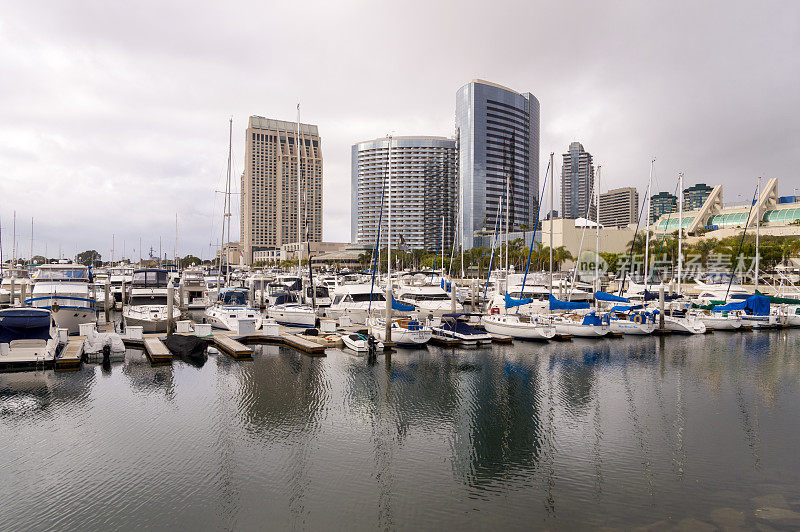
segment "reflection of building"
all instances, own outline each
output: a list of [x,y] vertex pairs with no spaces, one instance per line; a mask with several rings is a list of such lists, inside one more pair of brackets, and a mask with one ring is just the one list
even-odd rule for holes
[[[744,205],[725,206],[722,201],[722,185],[715,186],[700,207],[695,209],[685,209],[683,215],[683,229],[690,234],[702,230],[715,231],[706,235],[710,237],[722,238],[739,233],[745,228],[751,230],[755,227],[756,219],[760,217],[761,233],[780,236],[800,236],[800,225],[791,225],[800,219],[800,203],[796,202],[782,203],[777,192],[777,179],[772,178],[765,183],[760,196],[752,207],[749,203]],[[672,232],[678,230],[679,216],[673,213],[668,215],[662,215],[652,227],[657,232]]]
[[473,234],[483,230],[494,231],[499,204],[504,194],[507,177],[510,173],[510,224],[513,231],[534,227],[537,209],[539,178],[539,101],[530,93],[520,93],[488,81],[474,80],[459,89],[456,96],[456,126],[459,142],[459,172],[462,208],[461,212],[465,249],[473,247]]
[[650,205],[649,220],[651,224],[663,216],[661,215],[677,212],[678,208],[677,197],[671,193],[665,192],[660,192],[657,194],[650,197]]
[[592,200],[594,181],[594,168],[592,162],[592,155],[578,142],[572,142],[567,153],[563,154],[561,185],[561,194],[562,216],[569,219],[575,219],[583,217],[594,220],[596,216],[596,208]]
[[690,210],[699,209],[704,203],[713,190],[713,188],[703,183],[699,183],[683,190],[684,210]]
[[322,237],[322,165],[321,142],[316,125],[300,124],[300,194],[298,198],[297,123],[251,116],[246,134],[245,149],[245,170],[241,179],[241,215],[240,226],[245,262],[252,263],[254,251],[278,247],[283,244],[298,241],[298,200],[301,207],[301,240],[306,239],[304,228],[307,224],[309,240],[320,241]]
[[600,195],[600,224],[605,227],[620,226],[626,226],[629,224],[636,224],[638,221],[638,208],[639,200],[638,191],[633,187],[624,187],[610,190]]
[[[456,141],[442,137],[405,137],[379,138],[352,146],[352,170],[351,239],[359,243],[374,243],[377,237],[379,220],[381,224],[381,244],[385,245],[387,236],[388,204],[388,173],[391,169],[392,246],[396,249],[402,242],[412,249],[440,250],[442,241],[442,226],[444,222],[444,241],[446,246],[451,245],[456,234],[457,196],[458,186]],[[391,168],[388,167],[389,147],[391,141]]]

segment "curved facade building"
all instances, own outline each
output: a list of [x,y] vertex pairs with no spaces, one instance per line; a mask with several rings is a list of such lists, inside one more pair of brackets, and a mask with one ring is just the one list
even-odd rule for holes
[[456,226],[458,180],[456,141],[442,137],[414,136],[382,138],[361,142],[352,146],[351,173],[351,242],[374,244],[377,237],[383,197],[383,214],[381,226],[381,245],[386,246],[387,229],[389,146],[391,141],[392,246],[396,250],[402,242],[410,248],[425,249],[432,251],[440,249],[442,238],[442,216],[444,220],[446,249],[452,245]]
[[509,207],[511,232],[534,227],[536,223],[539,188],[539,132],[540,114],[539,101],[530,93],[519,93],[506,87],[482,80],[474,80],[458,89],[456,101],[456,125],[459,142],[459,168],[465,249],[473,247],[473,234],[494,231],[499,204],[504,194],[506,179],[510,173]]

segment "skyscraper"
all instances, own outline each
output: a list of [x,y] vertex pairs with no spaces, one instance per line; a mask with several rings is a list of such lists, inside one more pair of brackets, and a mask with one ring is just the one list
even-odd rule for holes
[[683,190],[684,203],[683,210],[693,210],[701,208],[714,188],[704,183],[699,183]]
[[322,241],[322,165],[321,142],[316,125],[299,124],[300,172],[300,195],[298,195],[297,123],[270,119],[251,115],[246,133],[245,152],[245,168],[241,180],[241,239],[246,263],[252,263],[252,252],[276,248],[284,244],[298,241],[298,201],[300,208],[300,219],[301,241],[306,241],[306,227],[309,241]]
[[624,187],[610,190],[600,195],[600,225],[607,227],[617,227],[629,225],[638,223],[638,210],[639,200],[638,191],[633,187]]
[[572,142],[567,153],[562,154],[561,199],[562,217],[568,219],[587,218],[592,220],[596,219],[596,209],[592,198],[594,183],[594,168],[592,164],[592,155],[578,142]]
[[510,230],[520,230],[525,226],[531,229],[536,224],[539,180],[539,101],[530,93],[521,93],[491,82],[476,79],[461,87],[456,95],[456,126],[459,144],[459,168],[461,213],[465,248],[472,248],[474,232],[494,231],[499,206],[506,190],[506,179],[510,174],[509,212]]
[[649,216],[650,224],[654,223],[664,214],[675,212],[678,210],[677,197],[669,192],[660,192],[657,194],[651,196],[650,203],[651,203]]
[[[389,144],[391,139],[391,162],[392,245],[395,250],[403,243],[414,249],[441,250],[443,220],[445,248],[450,248],[456,236],[458,183],[457,178],[457,152],[455,140],[442,137],[404,136],[402,137],[382,138],[361,142],[352,146],[351,171],[351,238],[353,242],[375,244],[380,219],[381,223],[381,245],[386,246],[388,214],[388,176]],[[382,199],[384,212],[381,218]]]

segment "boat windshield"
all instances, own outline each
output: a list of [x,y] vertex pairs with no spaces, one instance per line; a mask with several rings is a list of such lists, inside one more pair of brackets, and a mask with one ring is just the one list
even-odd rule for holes
[[164,287],[168,285],[167,271],[153,270],[134,271],[133,280],[133,286],[140,287]]
[[89,281],[88,268],[48,268],[46,269],[40,269],[36,277],[37,282],[42,280],[51,281]]
[[241,290],[229,290],[223,292],[219,295],[218,300],[224,304],[229,305],[247,305],[248,293],[249,292]]
[[130,303],[131,306],[158,305],[165,306],[167,305],[167,296],[163,295],[138,295],[136,296],[131,296]]
[[15,269],[3,270],[3,278],[29,278],[28,271],[24,270]]
[[189,281],[203,281],[204,277],[202,273],[198,272],[185,272],[184,275],[184,280]]

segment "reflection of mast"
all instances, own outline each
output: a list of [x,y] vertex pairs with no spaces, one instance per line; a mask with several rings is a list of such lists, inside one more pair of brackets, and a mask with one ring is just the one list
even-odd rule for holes
[[643,474],[648,487],[648,491],[652,498],[655,494],[653,488],[653,476],[650,467],[650,463],[648,447],[638,415],[628,373],[628,366],[626,365],[623,374],[626,398],[629,405],[628,412],[631,419],[633,430],[640,449],[642,454],[642,460]]

